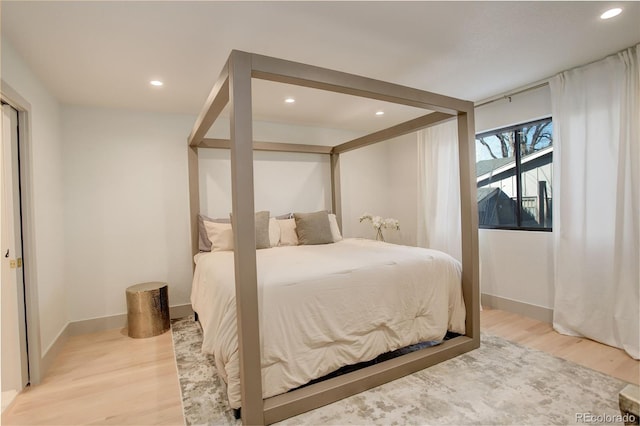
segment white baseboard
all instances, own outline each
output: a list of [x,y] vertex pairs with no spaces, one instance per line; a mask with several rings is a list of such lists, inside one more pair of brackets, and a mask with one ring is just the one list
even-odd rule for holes
[[127,314],[120,314],[106,317],[101,317],[70,322],[68,325],[69,333],[72,336],[88,334],[113,329],[126,327],[127,321]]
[[483,307],[502,310],[514,313],[547,323],[553,323],[553,309],[526,303],[483,293],[481,296],[481,303]]
[[2,391],[1,394],[1,412],[4,413],[4,411],[10,407],[15,401],[15,399],[18,394],[19,393],[15,390],[11,390],[7,391]]
[[[124,328],[127,324],[127,313],[115,315],[71,322],[68,324],[69,334],[71,336],[93,333],[118,328]],[[170,318],[181,318],[193,314],[193,311],[190,304],[183,305],[170,306]]]
[[70,335],[69,332],[69,328],[70,323],[67,324],[43,353],[40,362],[40,381],[44,378],[47,372],[67,341]]
[[[40,365],[41,377],[45,377],[46,373],[70,336],[74,336],[93,333],[118,328],[124,328],[127,324],[127,313],[109,316],[70,322],[62,329],[58,335],[45,351],[42,356]],[[194,314],[190,304],[170,306],[170,318],[180,318]]]
[[170,316],[172,319],[179,318],[183,318],[187,316],[195,314],[194,313],[194,312],[191,305],[190,304],[186,304],[184,305],[179,305],[170,307]]

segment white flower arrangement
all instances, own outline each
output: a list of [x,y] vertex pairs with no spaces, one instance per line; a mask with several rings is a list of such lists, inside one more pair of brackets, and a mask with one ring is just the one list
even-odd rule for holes
[[393,218],[388,218],[384,219],[380,216],[374,216],[370,214],[363,214],[358,220],[362,223],[364,221],[370,221],[373,227],[376,231],[376,240],[385,241],[382,233],[382,228],[398,230],[400,229],[398,220]]

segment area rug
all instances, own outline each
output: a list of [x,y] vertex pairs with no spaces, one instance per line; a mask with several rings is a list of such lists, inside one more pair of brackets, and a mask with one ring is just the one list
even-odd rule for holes
[[[499,337],[483,333],[479,349],[394,381],[320,408],[283,421],[282,425],[373,425],[529,425],[601,423],[622,424],[618,407],[618,393],[627,383],[556,357],[509,342]],[[233,425],[241,423],[234,419],[226,399],[224,383],[218,378],[213,357],[202,353],[200,349],[202,338],[200,326],[190,317],[172,322],[172,333],[186,425]]]

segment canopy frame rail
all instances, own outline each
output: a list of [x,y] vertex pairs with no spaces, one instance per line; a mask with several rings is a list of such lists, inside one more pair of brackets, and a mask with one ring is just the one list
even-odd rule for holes
[[[232,217],[234,229],[234,258],[236,274],[236,301],[240,363],[242,418],[244,424],[270,424],[336,401],[417,371],[480,347],[480,308],[478,250],[478,221],[476,195],[475,162],[474,107],[472,102],[333,70],[250,53],[233,50],[210,94],[188,138],[190,212],[193,255],[198,253],[199,180],[197,155],[199,148],[231,149]],[[263,400],[262,391],[255,239],[253,171],[253,150],[330,154],[332,207],[341,225],[340,154],[417,131],[453,119],[457,119],[460,178],[462,265],[462,289],[466,312],[466,333],[434,347],[423,349],[331,379]],[[434,112],[332,147],[326,146],[253,141],[251,78],[291,84],[422,108]],[[230,107],[230,139],[208,139],[205,135],[228,103]]]

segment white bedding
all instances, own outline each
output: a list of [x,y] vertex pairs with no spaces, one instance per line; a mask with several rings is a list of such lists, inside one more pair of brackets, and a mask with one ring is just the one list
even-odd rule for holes
[[[271,248],[257,251],[257,260],[262,358],[263,398],[283,393],[331,372],[342,366],[373,359],[380,354],[422,341],[442,340],[447,330],[463,334],[465,330],[465,310],[461,287],[461,266],[455,259],[440,251],[396,245],[361,239],[345,239],[335,244]],[[191,298],[192,305],[203,327],[203,351],[214,354],[218,372],[227,383],[228,398],[232,408],[240,408],[239,358],[237,336],[233,251],[197,254]]]

